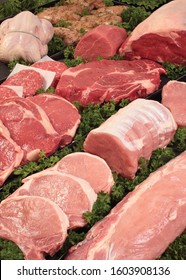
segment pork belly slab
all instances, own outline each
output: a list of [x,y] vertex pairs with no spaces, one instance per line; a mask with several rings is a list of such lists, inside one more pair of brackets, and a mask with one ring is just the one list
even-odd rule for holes
[[112,169],[124,177],[131,179],[134,178],[135,174],[138,169],[138,163],[140,158],[143,157],[149,159],[152,153],[156,149],[165,147],[172,139],[176,130],[177,126],[171,113],[168,109],[158,102],[153,100],[138,99],[121,109],[115,114],[108,119],[97,128],[90,131],[84,143],[84,151],[94,154],[103,158]]
[[186,151],[181,154],[153,173],[130,193],[119,203],[113,208],[109,215],[99,222],[94,225],[86,236],[85,240],[70,249],[66,259],[71,260],[137,260],[156,259],[164,252],[171,242],[172,242],[186,229]]
[[171,112],[178,126],[182,127],[186,127],[186,84],[185,82],[175,81],[170,81],[163,87],[162,92],[162,104],[168,108]]
[[67,217],[58,205],[46,198],[34,196],[21,196],[19,197],[9,198],[2,201],[0,205],[0,237],[10,240],[16,243],[22,251],[24,255],[25,259],[29,260],[33,259],[34,260],[45,259],[45,253],[53,256],[60,248],[65,240],[67,236],[67,229],[69,224]]

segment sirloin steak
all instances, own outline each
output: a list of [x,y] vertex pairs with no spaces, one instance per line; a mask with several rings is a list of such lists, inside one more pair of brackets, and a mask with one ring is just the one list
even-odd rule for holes
[[3,124],[0,119],[0,186],[3,185],[4,182],[8,177],[20,164],[22,160],[23,156],[23,152],[21,148],[11,139],[10,134],[8,130]]
[[38,159],[40,155],[40,151],[43,150],[47,156],[55,152],[58,147],[60,143],[61,138],[59,134],[55,131],[47,116],[43,110],[37,105],[25,98],[16,97],[14,98],[10,98],[0,103],[0,118],[9,131],[12,139],[20,146],[24,153],[23,164],[27,161],[33,161]]
[[138,59],[142,58],[149,59],[162,63],[163,62],[171,62],[177,64],[181,64],[186,65],[186,26],[185,22],[186,14],[186,7],[185,0],[180,0],[176,1],[172,1],[162,6],[151,14],[150,16],[138,25],[120,47],[119,52],[121,55],[128,59]]
[[77,44],[74,51],[74,56],[75,58],[79,56],[86,60],[96,60],[99,56],[106,59],[116,54],[119,48],[127,36],[127,33],[124,28],[112,25],[99,25],[88,32],[83,36]]
[[11,195],[11,198],[17,196],[24,196],[22,195],[31,196],[39,196],[47,198],[51,200],[57,204],[63,211],[67,216],[69,220],[69,228],[73,228],[82,227],[87,223],[83,216],[84,212],[92,210],[93,205],[97,198],[97,196],[88,182],[84,180],[74,176],[68,174],[62,173],[58,171],[47,169],[43,171],[35,174]]
[[133,179],[138,168],[139,159],[143,157],[149,160],[152,153],[155,149],[165,147],[172,139],[177,128],[177,126],[171,113],[167,108],[158,102],[153,100],[142,99],[138,99],[133,101],[113,115],[109,118],[97,128],[90,131],[84,143],[84,149],[85,151],[101,157],[106,161],[110,168],[126,178]]
[[70,249],[66,259],[71,260],[146,260],[157,259],[166,249],[186,228],[186,164],[186,151],[153,173],[144,181],[139,185],[111,210],[110,214],[102,220],[94,225],[88,233],[84,240]]
[[61,137],[61,141],[59,145],[64,146],[70,143],[72,140],[80,123],[80,119],[81,117],[76,107],[69,102],[65,99],[57,95],[51,94],[41,94],[30,97],[29,96],[29,100],[30,100],[41,107],[45,112],[54,128],[58,133]]
[[2,201],[0,205],[0,237],[10,240],[16,243],[22,251],[26,260],[39,260],[44,259],[45,253],[52,256],[60,249],[64,242],[67,236],[67,230],[69,225],[67,217],[58,205],[46,198],[34,196],[19,196],[21,197],[8,198]]
[[163,87],[162,92],[162,104],[170,110],[178,126],[185,127],[186,127],[186,83],[184,82],[174,81],[170,81]]
[[91,101],[93,104],[107,102],[112,99],[116,101],[119,101],[123,99],[128,99],[133,100],[139,97],[144,97],[153,92],[159,87],[160,81],[160,74],[166,73],[165,69],[160,65],[154,62],[147,60],[137,60],[133,61],[119,60],[103,60],[99,61],[94,61],[79,65],[75,67],[72,67],[64,71],[56,88],[55,93],[63,97],[71,102],[77,101],[81,104],[87,106]]

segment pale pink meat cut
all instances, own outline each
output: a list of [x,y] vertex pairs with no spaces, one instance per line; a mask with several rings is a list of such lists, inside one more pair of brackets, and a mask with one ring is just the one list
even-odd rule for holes
[[149,60],[137,60],[133,61],[121,60],[102,60],[100,61],[93,61],[69,68],[63,72],[56,88],[55,93],[71,102],[77,101],[81,104],[86,106],[90,103],[97,104],[114,100],[118,102],[123,99],[133,100],[140,97],[145,97],[159,88],[160,80],[160,75],[166,73],[165,69],[159,64]]
[[42,108],[25,98],[18,98],[10,98],[0,103],[0,118],[9,131],[11,137],[21,148],[24,152],[23,162],[37,160],[40,156],[41,149],[47,156],[55,152],[59,145],[61,139],[60,135],[56,132]]
[[34,196],[19,196],[21,197],[8,198],[1,202],[0,207],[0,237],[10,240],[16,243],[22,251],[26,260],[37,260],[44,259],[46,254],[53,256],[62,246],[67,236],[67,230],[69,225],[67,217],[57,204],[46,198]]
[[106,162],[101,158],[100,157],[83,152],[77,152],[69,154],[61,159],[52,169],[79,177],[89,182],[89,183],[96,193],[103,191],[104,192],[110,193],[112,188],[114,184],[114,180],[110,169]]
[[85,151],[101,157],[105,160],[112,170],[129,179],[133,179],[138,168],[139,159],[143,158],[149,159],[154,149],[165,147],[172,139],[177,128],[177,126],[171,113],[168,109],[158,102],[153,100],[141,99],[137,99],[118,111],[117,113],[113,115],[97,128],[92,130],[85,139],[84,146]]
[[41,107],[45,112],[54,128],[58,133],[61,137],[61,141],[59,145],[64,146],[70,143],[72,140],[80,123],[81,116],[75,106],[73,105],[65,99],[59,96],[52,94],[40,94],[32,97],[29,97],[29,101],[30,100]]
[[162,6],[151,14],[148,18],[143,21],[136,27],[125,41],[124,41],[119,50],[119,53],[123,56],[128,59],[148,59],[162,63],[163,62],[171,62],[177,64],[181,64],[186,65],[186,24],[185,26],[186,9],[185,0],[180,0],[176,1],[172,1]]
[[124,28],[112,25],[99,25],[88,32],[82,37],[76,46],[74,52],[74,56],[75,58],[79,56],[86,60],[95,60],[99,57],[101,57],[107,59],[116,54],[119,48],[127,36],[127,33]]
[[17,97],[17,96],[16,92],[12,89],[1,85],[0,88],[0,102],[4,100],[5,99],[12,97]]
[[23,156],[23,152],[21,148],[13,141],[8,130],[3,124],[0,119],[0,186],[3,184],[8,177],[20,164],[22,160]]
[[139,185],[111,210],[110,214],[92,227],[83,241],[71,248],[66,258],[69,260],[148,260],[157,259],[166,249],[186,228],[186,187],[185,183],[186,179],[186,151],[153,173],[144,181]]
[[11,197],[27,195],[25,196],[39,196],[47,198],[51,200],[57,204],[63,211],[67,216],[69,220],[69,228],[73,228],[82,227],[87,223],[82,214],[86,212],[92,210],[93,205],[97,198],[97,196],[92,188],[88,182],[84,180],[74,176],[56,171],[47,170],[47,169],[32,176],[27,181],[11,195]]
[[175,81],[170,81],[163,87],[162,92],[162,104],[170,110],[178,126],[182,127],[186,127],[186,84],[185,82]]

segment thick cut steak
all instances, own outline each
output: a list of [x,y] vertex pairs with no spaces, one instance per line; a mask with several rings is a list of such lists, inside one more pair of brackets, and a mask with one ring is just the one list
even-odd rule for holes
[[43,150],[46,155],[49,155],[55,152],[58,147],[60,143],[61,138],[57,132],[54,129],[47,116],[43,110],[37,105],[25,98],[18,98],[10,98],[0,103],[0,118],[9,131],[12,139],[21,147],[24,152],[23,162],[28,161],[33,161],[38,159],[41,150]]
[[58,205],[53,202],[49,199],[41,197],[33,196],[19,196],[21,197],[8,198],[1,202],[0,207],[0,237],[10,240],[16,243],[22,251],[24,255],[25,259],[29,260],[33,259],[34,260],[44,259],[46,253],[52,256],[60,249],[64,242],[67,236],[67,229],[69,225],[67,217]]
[[97,103],[107,102],[112,99],[119,102],[122,99],[128,99],[132,100],[140,97],[144,97],[153,92],[159,87],[160,81],[160,74],[166,73],[165,69],[160,65],[154,62],[147,60],[130,61],[124,60],[103,60],[99,61],[93,61],[70,68],[64,71],[56,88],[55,93],[63,97],[71,102],[77,101],[81,104],[86,105],[91,102],[96,104]]
[[39,68],[45,70],[51,71],[56,73],[53,81],[51,85],[51,86],[56,87],[57,84],[63,71],[67,69],[67,65],[66,67],[65,63],[59,61],[49,60],[47,61],[43,61],[34,63],[32,66],[33,67]]
[[8,130],[3,124],[0,119],[0,187],[8,177],[15,169],[15,168],[19,166],[22,160],[23,156],[23,152],[19,146],[11,139],[10,134]]
[[39,94],[29,98],[31,101],[38,105],[44,110],[48,117],[54,128],[58,133],[61,137],[61,143],[60,141],[61,146],[64,146],[70,143],[72,140],[80,123],[80,119],[81,117],[78,111],[75,106],[74,106],[69,102],[65,99],[59,96],[52,94]]
[[45,197],[50,199],[58,205],[64,212],[67,216],[69,220],[69,228],[73,228],[82,227],[86,225],[86,221],[83,216],[83,213],[87,211],[91,211],[93,205],[97,198],[97,196],[92,188],[88,182],[84,180],[74,176],[68,174],[64,174],[58,171],[50,170],[45,170],[34,175],[12,194],[11,197],[26,195],[29,196],[38,196]]
[[112,25],[100,25],[94,28],[83,36],[78,43],[74,51],[74,56],[75,58],[79,56],[86,60],[95,60],[99,57],[101,57],[107,59],[116,54],[119,48],[127,36],[127,33],[124,28]]
[[58,170],[58,171],[73,175],[88,181],[96,193],[101,192],[101,191],[110,193],[111,189],[114,184],[114,180],[110,169],[106,162],[101,158],[100,157],[83,152],[77,152],[69,154],[68,155],[64,157],[53,167],[50,169]]
[[44,81],[42,76],[37,72],[33,70],[22,70],[8,78],[2,84],[2,85],[13,86],[23,86],[23,93],[24,97],[30,96],[31,95],[35,95],[36,91],[43,87],[44,85]]
[[70,260],[101,260],[138,260],[157,259],[166,249],[186,228],[186,187],[185,183],[186,179],[186,151],[179,156],[168,163],[153,173],[130,193],[119,203],[112,209],[111,213],[102,220],[93,226],[87,235],[84,241],[80,243],[76,246],[72,247],[67,257]]
[[184,82],[174,81],[170,81],[163,87],[162,92],[162,104],[170,110],[178,126],[186,127],[186,83]]
[[154,149],[165,147],[171,140],[176,130],[177,126],[171,113],[168,109],[158,102],[153,100],[141,99],[137,99],[118,111],[117,113],[113,115],[97,128],[90,131],[84,143],[84,151],[100,156],[106,161],[110,168],[123,176],[132,179],[133,179],[138,168],[139,159],[142,157],[149,159]]
[[186,9],[185,0],[180,0],[176,1],[171,1],[158,9],[154,12],[146,19],[138,25],[120,47],[119,53],[126,58],[132,59],[136,58],[138,59],[142,58],[149,59],[162,63],[163,62],[169,62],[186,65],[186,24],[185,26]]

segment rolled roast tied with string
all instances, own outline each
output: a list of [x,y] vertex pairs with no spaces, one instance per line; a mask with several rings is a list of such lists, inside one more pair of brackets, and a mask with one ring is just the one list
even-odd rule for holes
[[105,160],[112,170],[126,178],[133,179],[138,168],[139,159],[143,157],[149,160],[152,152],[158,148],[166,147],[173,137],[177,127],[174,119],[171,113],[168,109],[158,102],[153,100],[138,99],[121,109],[98,127],[90,132],[84,142],[84,149],[85,151],[101,157]]
[[1,43],[0,48],[0,61],[8,62],[17,59],[22,59],[29,62],[35,62],[42,58],[42,57],[48,53],[48,48],[47,43],[52,39],[54,32],[53,26],[48,20],[44,19],[40,19],[35,15],[28,11],[23,11],[12,18],[4,20],[0,26],[0,39]]

